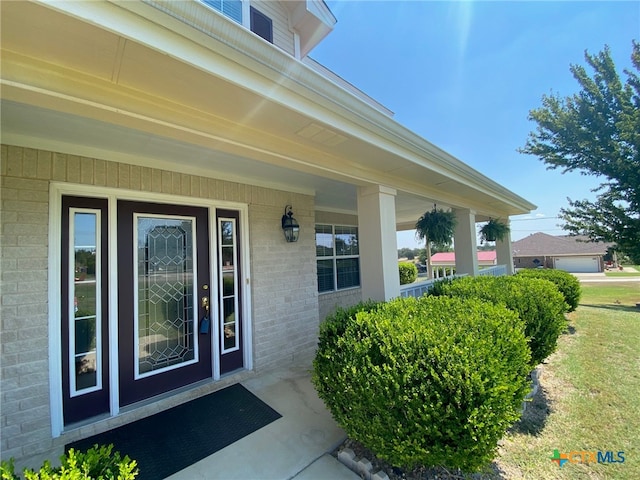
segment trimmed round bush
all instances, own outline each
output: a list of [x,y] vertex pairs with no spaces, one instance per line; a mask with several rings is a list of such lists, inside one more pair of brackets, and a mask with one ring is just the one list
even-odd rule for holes
[[581,295],[581,288],[579,280],[573,275],[565,271],[552,269],[526,269],[519,271],[517,275],[523,276],[529,278],[538,278],[545,279],[554,283],[564,298],[568,306],[567,312],[575,311],[578,306]]
[[322,348],[323,342],[329,341],[333,341],[333,337],[337,337],[342,336],[350,319],[354,318],[360,312],[368,312],[376,309],[380,306],[381,302],[377,302],[372,300],[368,300],[346,308],[338,307],[333,314],[327,316],[320,326],[320,345]]
[[400,285],[403,285],[412,283],[416,280],[418,273],[417,267],[413,263],[407,262],[400,262],[398,265],[399,269]]
[[322,325],[312,378],[316,389],[337,422],[351,438],[361,443],[381,458],[398,467],[443,466],[471,471],[478,469],[493,460],[498,441],[519,417],[522,402],[529,388],[526,378],[529,368],[529,350],[521,322],[515,313],[502,306],[475,299],[424,296],[420,298],[399,298],[346,318],[341,334],[337,335],[333,321]]
[[481,276],[479,277],[463,277],[441,285],[440,292],[445,295],[467,298],[479,298],[491,302],[503,304],[512,311],[516,312],[525,324],[525,334],[528,338],[531,351],[531,364],[533,368],[555,351],[558,338],[566,328],[566,320],[564,316],[566,309],[564,298],[554,284],[546,280],[521,276]]

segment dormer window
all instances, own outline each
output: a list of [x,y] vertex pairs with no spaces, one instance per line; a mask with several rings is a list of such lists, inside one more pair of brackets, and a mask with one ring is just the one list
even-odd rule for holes
[[273,43],[273,31],[272,20],[268,17],[256,9],[252,7],[250,9],[250,27],[251,31],[271,43]]
[[241,24],[242,24],[242,0],[200,0],[205,4],[218,11],[230,18]]

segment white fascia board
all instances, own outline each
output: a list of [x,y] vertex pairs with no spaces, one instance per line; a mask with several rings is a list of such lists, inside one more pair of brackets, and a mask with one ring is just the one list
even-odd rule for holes
[[322,20],[325,24],[331,27],[335,26],[337,22],[336,18],[333,14],[330,9],[323,0],[306,0],[307,9],[317,17]]
[[300,57],[304,57],[332,31],[337,21],[325,3],[321,0],[302,0],[300,1],[285,1],[284,3],[289,12],[291,27],[299,34],[301,46]]
[[214,32],[205,33],[149,5],[139,2],[65,2],[45,1],[48,6],[149,47],[216,76],[237,84],[262,96],[267,95],[270,100],[318,120],[341,132],[367,142],[416,164],[446,176],[524,211],[531,211],[535,206],[393,120],[293,57],[270,44],[256,41],[253,34],[243,27],[221,15],[219,20],[226,22],[225,27]]

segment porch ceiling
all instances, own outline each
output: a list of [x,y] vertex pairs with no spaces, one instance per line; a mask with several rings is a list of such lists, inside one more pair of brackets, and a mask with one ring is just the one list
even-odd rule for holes
[[[280,189],[315,194],[317,208],[349,212],[356,210],[356,188],[377,183],[397,189],[397,217],[399,226],[410,227],[422,213],[433,205],[473,208],[480,218],[529,212],[534,206],[418,137],[271,45],[256,42],[252,33],[221,16],[214,19],[230,34],[223,42],[147,5],[125,2],[126,8],[109,3],[77,2],[51,7],[28,2],[1,2],[2,93],[2,142],[194,173]],[[240,54],[234,43],[256,45],[255,55]]]

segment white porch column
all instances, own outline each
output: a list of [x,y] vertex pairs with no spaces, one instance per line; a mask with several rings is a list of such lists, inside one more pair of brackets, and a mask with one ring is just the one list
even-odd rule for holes
[[454,240],[456,267],[456,274],[468,274],[475,277],[478,273],[477,248],[475,221],[475,211],[467,209],[454,209],[457,222],[454,235]]
[[497,265],[506,265],[507,275],[512,275],[514,272],[514,267],[512,247],[510,234],[506,234],[508,235],[502,240],[496,240],[496,249]]
[[388,300],[400,296],[400,286],[397,251],[395,203],[396,190],[381,186],[373,186],[358,188],[358,203],[359,245],[362,294],[362,300],[371,299],[381,301]]

